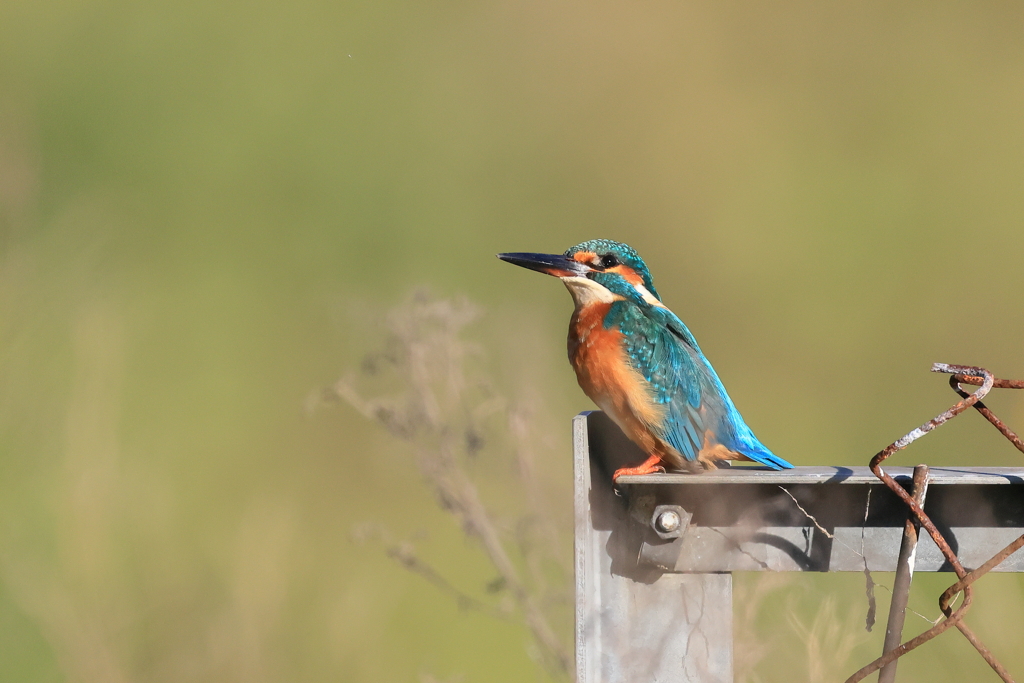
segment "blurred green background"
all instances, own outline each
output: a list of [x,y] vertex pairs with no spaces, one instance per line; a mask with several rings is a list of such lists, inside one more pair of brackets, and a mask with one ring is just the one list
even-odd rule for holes
[[[935,361],[984,365],[1003,377],[1024,377],[1024,6],[1018,3],[489,2],[11,2],[0,3],[0,677],[12,681],[544,681],[525,628],[466,609],[384,555],[379,545],[352,542],[352,525],[370,519],[403,538],[419,535],[421,552],[452,582],[480,595],[493,573],[423,485],[406,447],[346,406],[306,413],[306,398],[353,367],[381,338],[381,316],[419,285],[441,296],[468,295],[485,313],[469,330],[500,390],[533,404],[546,455],[538,465],[562,524],[571,506],[570,417],[589,407],[564,359],[564,330],[572,303],[557,282],[495,261],[496,251],[557,251],[594,236],[623,240],[644,254],[665,300],[691,327],[759,438],[795,464],[864,464],[877,450],[951,404],[954,395],[928,368]],[[878,654],[884,623],[864,634],[863,576],[737,577],[737,654],[742,681],[839,680]],[[1020,456],[977,416],[964,416],[893,459],[899,464],[1020,465]],[[968,620],[1011,670],[1024,671],[1019,625],[1024,609],[1024,582],[1016,576],[990,576],[981,583]],[[902,680],[982,680],[991,673],[963,639],[952,631],[900,664]],[[947,576],[918,577],[912,606],[931,617]],[[998,394],[988,403],[1013,426],[1024,427],[1024,400]]]

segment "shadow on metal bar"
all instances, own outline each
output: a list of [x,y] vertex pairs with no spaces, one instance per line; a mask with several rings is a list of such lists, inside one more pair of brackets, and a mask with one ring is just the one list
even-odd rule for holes
[[[925,512],[921,504],[880,467],[882,462],[920,437],[971,407],[975,408],[1019,450],[1024,453],[1024,442],[998,418],[981,400],[993,388],[1024,389],[1024,381],[997,379],[988,371],[980,367],[934,364],[932,371],[951,374],[950,385],[963,398],[948,410],[890,445],[872,458],[869,469],[908,506],[919,524],[924,527],[958,577],[958,581],[943,592],[939,599],[939,606],[946,618],[928,630],[890,650],[849,677],[846,683],[856,683],[875,671],[893,666],[900,657],[955,625],[1003,681],[1012,683],[1014,679],[963,620],[972,603],[972,584],[1004,561],[1024,545],[1024,533],[1019,536],[975,570],[967,572],[954,550],[934,522]],[[960,592],[964,595],[961,605],[954,611],[950,605]],[[979,386],[974,393],[968,394],[961,385]],[[891,669],[892,673],[887,678],[892,681],[895,672]]]

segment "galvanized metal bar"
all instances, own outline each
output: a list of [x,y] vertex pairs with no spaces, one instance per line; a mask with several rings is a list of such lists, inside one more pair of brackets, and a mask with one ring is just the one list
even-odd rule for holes
[[[637,510],[638,519],[657,505],[677,505],[692,515],[688,529],[671,542],[657,537],[642,542],[639,551],[640,563],[675,572],[765,571],[860,571],[895,571],[908,507],[866,467],[798,467],[780,472],[749,466],[735,466],[697,475],[668,473],[621,477],[618,481],[624,495]],[[977,566],[1024,533],[1024,467],[953,467],[929,469],[928,513],[965,566]],[[915,571],[952,571],[952,566],[927,533],[918,542]],[[621,436],[615,447],[622,450],[618,462],[634,464],[646,456]],[[1024,572],[1024,550],[1008,556],[994,571]],[[885,471],[907,490],[912,486],[912,467],[886,467]],[[615,428],[604,414],[592,413],[591,422]]]
[[583,414],[574,419],[575,489],[576,635],[576,683],[634,683],[638,681],[659,681],[675,683],[732,683],[732,576],[726,573],[700,574],[670,573],[638,562],[638,549],[644,540],[658,537],[644,520],[636,520],[625,498],[615,494],[610,479],[625,439],[609,420]]
[[[895,649],[901,644],[906,612],[914,569],[920,524],[908,511],[908,518],[905,524],[893,587],[883,648],[883,654]],[[924,506],[928,486],[929,470],[928,465],[919,465],[914,468],[911,496],[919,505]],[[894,683],[898,662],[897,658],[884,666],[879,672],[878,683]]]
[[[720,480],[719,485],[621,485],[627,498],[636,507],[675,504],[693,515],[687,530],[672,542],[656,538],[642,540],[639,551],[641,563],[681,572],[750,571],[864,571],[895,571],[908,508],[882,484],[815,484],[732,484]],[[964,565],[977,567],[1024,532],[1024,485],[937,484],[931,481],[926,508]],[[917,548],[916,571],[951,571],[952,567],[931,538],[923,534]],[[1013,553],[995,571],[1024,571],[1024,552]],[[1005,481],[1004,477],[989,477],[990,482]]]

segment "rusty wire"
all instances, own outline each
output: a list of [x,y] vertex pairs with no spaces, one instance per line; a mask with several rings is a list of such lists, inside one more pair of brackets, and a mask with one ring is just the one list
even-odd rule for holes
[[[846,683],[855,683],[955,625],[1005,683],[1013,683],[1013,678],[998,660],[962,619],[973,601],[972,584],[1024,545],[1024,535],[1015,540],[978,568],[967,572],[940,532],[919,504],[915,502],[909,493],[881,468],[881,462],[930,431],[971,407],[975,408],[1019,450],[1024,453],[1024,442],[981,401],[992,388],[1024,389],[1024,380],[996,379],[988,370],[978,367],[940,364],[933,365],[932,371],[951,374],[950,385],[963,398],[952,407],[888,446],[873,457],[869,468],[888,488],[901,498],[928,533],[958,576],[958,580],[943,592],[939,599],[939,606],[946,618],[926,631],[894,648],[859,670],[847,679]],[[964,599],[957,609],[953,610],[950,605],[961,591]],[[975,392],[968,394],[960,385],[979,386]]]
[[[997,417],[992,412],[980,399],[974,406],[993,426],[1019,450],[1024,453],[1024,442]],[[961,388],[959,384],[976,384],[977,378],[964,375],[953,374],[949,381],[952,388],[963,398],[969,395]],[[994,388],[1005,388],[1024,389],[1024,380],[995,380]]]

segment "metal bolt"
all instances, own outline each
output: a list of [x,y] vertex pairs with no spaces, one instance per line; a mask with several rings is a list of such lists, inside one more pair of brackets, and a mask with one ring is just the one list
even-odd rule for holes
[[675,531],[680,528],[681,520],[679,514],[673,510],[665,510],[657,517],[656,524],[657,530],[667,534]]

